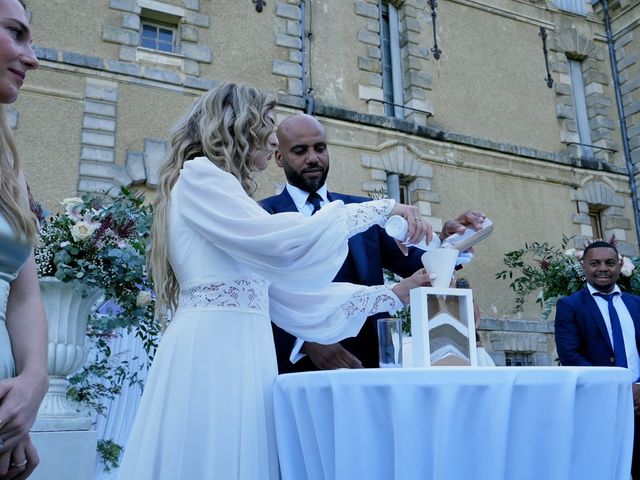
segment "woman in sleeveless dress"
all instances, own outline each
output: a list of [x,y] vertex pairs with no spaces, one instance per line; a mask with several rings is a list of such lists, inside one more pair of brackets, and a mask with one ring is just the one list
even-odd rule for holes
[[347,238],[376,224],[383,224],[392,213],[405,216],[411,223],[410,238],[416,241],[426,236],[430,228],[417,221],[418,209],[384,200],[348,205],[336,202],[326,205],[312,218],[296,213],[269,215],[250,196],[253,190],[252,173],[264,169],[278,143],[274,133],[275,98],[244,85],[222,84],[202,96],[175,129],[169,153],[160,173],[160,184],[155,204],[150,266],[159,309],[169,309],[171,320],[155,356],[119,472],[120,480],[235,480],[279,480],[271,388],[277,372],[270,318],[293,319],[279,325],[302,339],[330,343],[355,335],[368,315],[382,311],[395,311],[408,302],[409,289],[429,282],[424,269],[396,285],[371,287],[330,283],[347,255]]
[[1,0],[0,5],[0,480],[27,477],[38,463],[38,456],[27,433],[34,422],[41,401],[47,389],[47,327],[39,289],[33,251],[37,230],[35,216],[29,211],[26,183],[20,169],[14,141],[6,121],[3,104],[15,102],[28,70],[37,68],[38,62],[31,48],[31,33],[24,4],[18,0]]

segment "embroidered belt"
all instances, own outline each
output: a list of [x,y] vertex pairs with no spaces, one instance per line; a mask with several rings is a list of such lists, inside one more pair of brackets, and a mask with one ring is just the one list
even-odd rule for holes
[[241,310],[268,315],[269,306],[268,293],[269,282],[259,277],[246,277],[237,279],[212,282],[205,282],[198,284],[189,284],[180,290],[178,309],[222,309]]

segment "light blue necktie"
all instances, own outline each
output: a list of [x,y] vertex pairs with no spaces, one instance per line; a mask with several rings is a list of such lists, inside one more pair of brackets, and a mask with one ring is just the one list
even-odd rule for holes
[[594,293],[607,301],[609,315],[611,326],[615,359],[615,365],[617,366],[626,368],[628,366],[627,361],[623,335],[618,314],[613,304],[613,298],[620,293],[616,292],[609,294],[599,293]]

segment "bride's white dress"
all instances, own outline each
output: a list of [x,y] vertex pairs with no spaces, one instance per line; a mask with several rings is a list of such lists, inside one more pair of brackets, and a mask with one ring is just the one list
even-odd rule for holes
[[246,195],[234,177],[216,167],[204,157],[186,162],[172,191],[168,221],[170,262],[180,285],[179,305],[157,351],[125,452],[118,478],[122,480],[278,480],[279,476],[272,403],[272,383],[278,372],[269,318],[287,319],[280,325],[302,339],[331,342],[357,334],[366,316],[379,311],[395,311],[403,306],[389,288],[330,283],[347,254],[347,238],[377,223],[382,223],[393,207],[393,201],[386,200],[344,206],[340,201],[329,204],[312,217],[307,218],[298,213],[270,215]]

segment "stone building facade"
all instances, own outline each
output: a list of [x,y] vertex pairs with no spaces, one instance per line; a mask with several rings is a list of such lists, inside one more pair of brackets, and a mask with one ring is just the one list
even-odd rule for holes
[[[29,0],[35,49],[42,67],[30,74],[21,98],[9,111],[34,196],[52,210],[60,199],[82,192],[100,192],[121,184],[141,186],[152,196],[171,127],[196,97],[218,82],[246,82],[279,95],[278,121],[297,111],[314,112],[325,126],[331,149],[330,189],[369,196],[383,191],[417,205],[438,231],[443,221],[472,206],[486,212],[497,226],[493,236],[478,247],[473,264],[464,269],[483,313],[481,333],[497,364],[554,364],[553,324],[542,319],[535,305],[519,316],[511,315],[512,295],[507,282],[494,278],[502,266],[502,255],[530,241],[548,241],[557,245],[564,233],[580,245],[590,237],[616,235],[625,254],[638,254],[629,166],[640,183],[640,1],[614,0],[607,5],[581,0],[440,0],[434,12],[428,0],[224,0]],[[258,179],[258,199],[282,188],[284,174],[273,164]],[[615,54],[616,81],[613,77],[609,44]],[[605,9],[609,13],[611,38],[606,34]],[[618,97],[625,115],[619,116]]]

